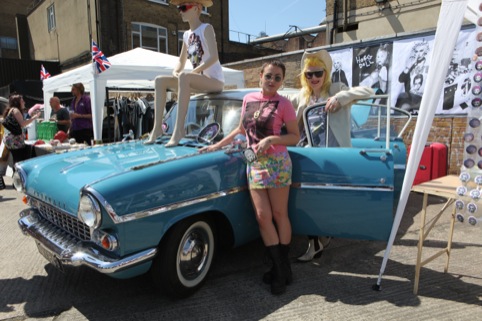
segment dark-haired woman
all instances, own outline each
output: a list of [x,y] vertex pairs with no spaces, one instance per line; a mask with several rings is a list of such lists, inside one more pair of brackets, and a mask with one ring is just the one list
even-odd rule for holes
[[28,159],[35,156],[35,151],[32,145],[25,144],[25,139],[23,129],[40,116],[39,112],[34,114],[28,119],[24,119],[23,112],[25,108],[25,102],[21,95],[14,94],[9,97],[9,104],[5,110],[3,116],[4,120],[3,125],[5,132],[3,139],[5,145],[12,155],[14,164],[21,161]]
[[[288,215],[288,200],[291,181],[292,164],[286,146],[297,144],[300,138],[295,111],[290,101],[277,93],[283,82],[286,69],[283,63],[279,61],[272,61],[263,65],[260,74],[261,91],[249,94],[244,97],[240,125],[226,137],[218,143],[200,150],[201,152],[216,150],[232,142],[235,136],[239,134],[246,135],[248,146],[257,157],[247,165],[247,174],[250,194],[263,242],[273,263],[272,269],[264,275],[263,280],[271,285],[271,292],[276,295],[285,292],[287,284],[291,283],[292,277],[288,254],[291,237],[291,226]],[[281,135],[281,127],[285,124],[287,134]]]

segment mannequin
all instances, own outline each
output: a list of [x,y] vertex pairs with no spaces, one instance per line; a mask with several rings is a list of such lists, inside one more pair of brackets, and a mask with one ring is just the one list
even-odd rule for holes
[[[168,147],[177,146],[180,140],[184,137],[185,133],[184,124],[186,116],[191,92],[204,92],[209,93],[222,91],[224,87],[224,78],[221,65],[219,61],[214,29],[210,24],[202,23],[200,17],[203,6],[208,7],[213,5],[212,0],[196,0],[188,2],[181,0],[170,0],[171,4],[177,5],[183,21],[189,23],[190,30],[184,32],[184,39],[182,48],[178,63],[174,69],[172,76],[160,76],[155,79],[155,119],[153,129],[145,143],[148,144],[153,144],[158,136],[162,136],[163,132],[162,129],[163,117],[167,94],[167,90],[177,91],[178,97],[178,108],[175,125],[171,139],[165,146]],[[185,63],[189,58],[193,66],[193,71],[184,71]]]

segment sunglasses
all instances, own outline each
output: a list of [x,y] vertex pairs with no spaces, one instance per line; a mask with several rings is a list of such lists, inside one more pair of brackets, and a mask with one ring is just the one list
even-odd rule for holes
[[177,9],[181,12],[185,12],[189,10],[193,7],[195,6],[193,5],[180,5],[176,7],[178,8]]
[[309,72],[305,72],[304,74],[307,79],[312,79],[313,75],[314,76],[318,78],[319,78],[323,77],[324,73],[324,70],[320,70],[320,71]]
[[282,81],[282,77],[277,75],[278,76],[274,76],[270,74],[265,74],[264,77],[264,79],[268,81],[273,80],[276,82],[280,82]]

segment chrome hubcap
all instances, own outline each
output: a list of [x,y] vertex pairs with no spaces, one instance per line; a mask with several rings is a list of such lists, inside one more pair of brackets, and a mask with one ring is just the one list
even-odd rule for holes
[[198,229],[194,229],[189,232],[184,239],[179,256],[179,271],[185,280],[193,280],[201,275],[206,265],[206,262],[209,250],[209,238],[205,231]]

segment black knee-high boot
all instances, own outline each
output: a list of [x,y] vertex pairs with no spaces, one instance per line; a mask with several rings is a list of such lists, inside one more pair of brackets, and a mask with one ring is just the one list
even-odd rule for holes
[[286,269],[283,262],[281,252],[281,247],[278,243],[278,245],[268,246],[268,251],[271,259],[273,263],[271,283],[271,293],[276,295],[277,294],[283,294],[286,290],[286,284],[287,280]]
[[[280,244],[280,249],[282,262],[285,270],[286,278],[286,284],[289,285],[291,284],[293,279],[289,256],[290,247],[289,244],[285,245],[286,244]],[[272,266],[272,268],[268,271],[264,273],[263,278],[263,282],[267,284],[271,284],[274,266]]]

